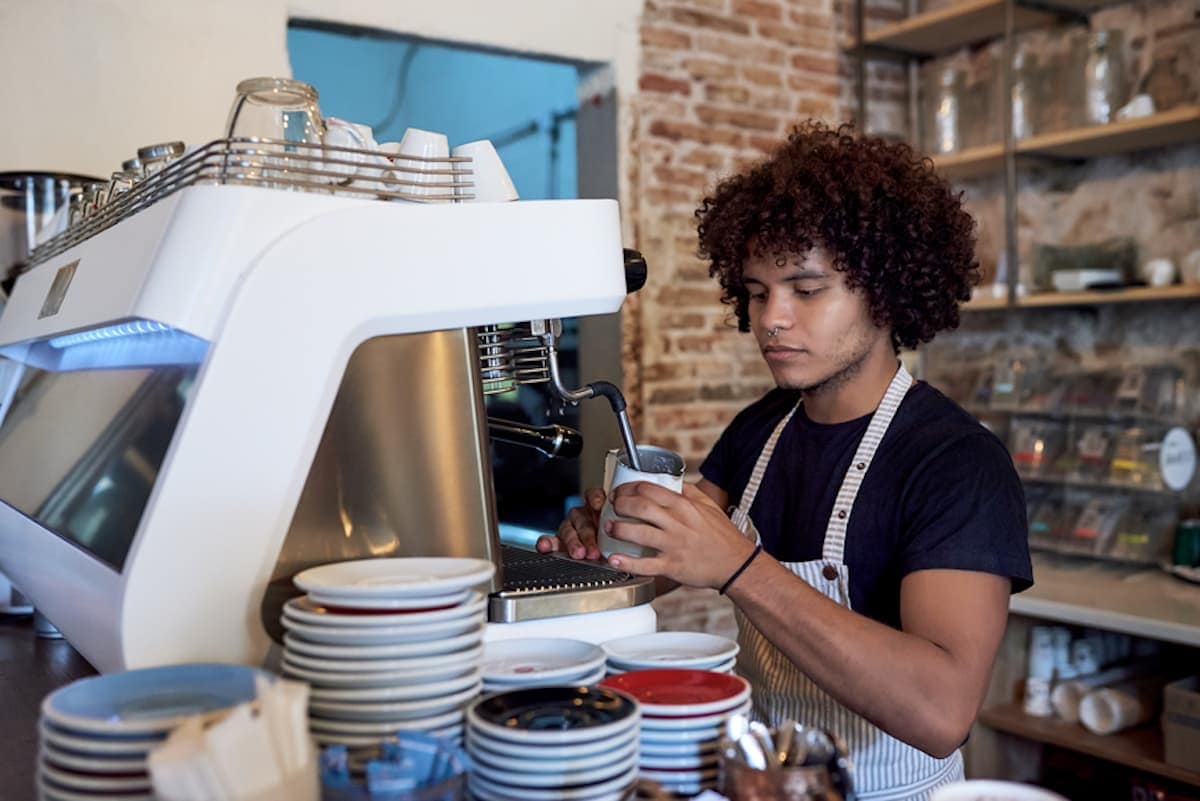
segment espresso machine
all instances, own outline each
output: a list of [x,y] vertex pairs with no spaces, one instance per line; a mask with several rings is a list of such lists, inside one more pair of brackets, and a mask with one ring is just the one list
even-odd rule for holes
[[[488,614],[497,633],[593,615],[607,636],[653,630],[652,582],[609,569],[500,545],[493,494],[485,394],[545,381],[570,403],[589,397],[596,387],[562,387],[556,364],[557,318],[616,312],[631,285],[614,200],[472,202],[469,158],[428,159],[421,195],[410,193],[411,177],[374,173],[369,181],[348,181],[345,168],[371,154],[258,139],[223,139],[192,149],[104,205],[80,209],[67,231],[36,248],[0,319],[0,567],[100,671],[191,661],[262,662],[295,573],[318,563],[387,556],[474,556],[497,564]],[[492,434],[548,448],[572,449],[573,431],[526,429],[493,421]]]

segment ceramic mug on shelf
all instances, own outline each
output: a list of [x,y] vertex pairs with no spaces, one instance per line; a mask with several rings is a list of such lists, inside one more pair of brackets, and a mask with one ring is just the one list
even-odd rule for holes
[[621,553],[635,557],[654,556],[658,551],[608,536],[605,531],[606,524],[612,520],[635,522],[641,521],[619,515],[614,511],[611,500],[612,491],[623,484],[644,481],[659,485],[678,493],[682,492],[685,465],[681,456],[674,452],[657,446],[639,445],[637,451],[643,470],[635,470],[629,465],[626,453],[622,450],[610,450],[606,457],[604,489],[607,497],[600,514],[598,534],[598,545],[605,559],[613,553]]

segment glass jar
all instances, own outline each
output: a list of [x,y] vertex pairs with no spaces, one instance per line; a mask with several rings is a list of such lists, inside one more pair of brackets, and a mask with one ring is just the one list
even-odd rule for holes
[[1129,92],[1123,53],[1123,36],[1120,30],[1096,31],[1090,38],[1085,71],[1085,117],[1088,124],[1101,124],[1114,121],[1118,110],[1127,102]]
[[241,81],[236,88],[237,94],[227,121],[226,134],[227,138],[252,138],[321,144],[325,133],[325,123],[319,108],[317,90],[310,85],[296,80],[281,78],[260,77]]

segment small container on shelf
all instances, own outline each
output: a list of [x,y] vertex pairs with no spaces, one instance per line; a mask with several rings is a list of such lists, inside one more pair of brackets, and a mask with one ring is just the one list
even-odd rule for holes
[[1188,390],[1183,371],[1175,365],[1153,365],[1149,366],[1131,366],[1123,372],[1114,394],[1113,409],[1117,413],[1149,416],[1165,420],[1177,419],[1188,412]]
[[1060,462],[1063,455],[1066,437],[1066,426],[1060,421],[1025,418],[1012,420],[1009,437],[1009,448],[1015,466],[1019,474],[1025,478],[1047,478],[1059,474]]
[[1121,380],[1120,374],[1112,371],[1087,371],[1076,374],[1064,380],[1066,386],[1062,400],[1063,411],[1069,414],[1088,414],[1107,413],[1112,409],[1117,387]]
[[1105,494],[1092,496],[1083,507],[1071,529],[1070,535],[1062,544],[1064,551],[1093,555],[1104,553],[1112,542],[1120,523],[1130,506],[1130,501],[1127,497]]
[[1120,428],[1104,424],[1086,424],[1075,427],[1071,446],[1063,457],[1064,474],[1073,480],[1087,482],[1102,482],[1108,479],[1111,469],[1111,457]]
[[1171,537],[1177,518],[1177,506],[1172,500],[1141,498],[1135,503],[1130,505],[1122,516],[1110,545],[1103,555],[1114,560],[1143,564],[1157,564],[1167,556],[1171,543]]
[[1131,427],[1123,430],[1117,437],[1113,450],[1109,474],[1111,483],[1148,489],[1162,489],[1163,485],[1159,462],[1159,452],[1161,445],[1162,436],[1154,431],[1143,427]]

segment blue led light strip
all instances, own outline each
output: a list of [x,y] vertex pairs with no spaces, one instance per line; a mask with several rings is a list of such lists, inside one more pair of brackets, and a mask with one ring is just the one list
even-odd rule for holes
[[49,340],[49,345],[54,348],[63,349],[76,345],[114,339],[125,336],[151,334],[172,331],[171,327],[158,322],[146,320],[136,320],[114,325],[61,336]]

